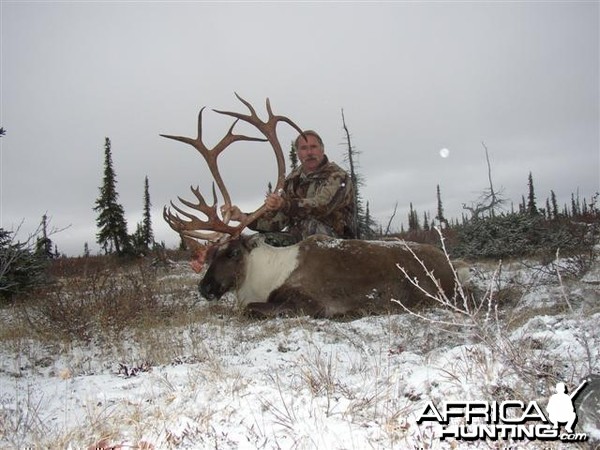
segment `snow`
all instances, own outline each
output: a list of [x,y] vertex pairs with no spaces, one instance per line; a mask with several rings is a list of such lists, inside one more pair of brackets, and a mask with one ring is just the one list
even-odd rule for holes
[[[575,387],[584,376],[600,371],[600,315],[596,285],[572,277],[561,286],[550,270],[543,272],[539,266],[514,264],[503,269],[497,284],[504,288],[523,287],[521,299],[504,310],[497,341],[491,344],[466,331],[450,334],[409,314],[369,317],[351,321],[318,320],[306,317],[251,321],[195,298],[192,290],[181,308],[206,309],[213,317],[205,322],[148,330],[149,337],[134,331],[119,343],[105,344],[101,339],[87,343],[48,344],[28,338],[5,339],[0,350],[0,448],[46,447],[61,448],[87,448],[104,439],[123,448],[186,449],[241,449],[490,448],[490,441],[448,443],[436,437],[439,427],[415,423],[427,401],[526,399],[546,403],[556,379]],[[512,448],[573,448],[565,444],[535,441],[506,443]],[[170,283],[196,276],[183,264],[164,276]],[[487,286],[497,267],[483,263],[477,268],[479,285]],[[591,436],[600,437],[599,425],[588,422],[578,425]],[[15,320],[13,308],[0,309],[0,324]],[[437,320],[446,313],[431,310],[424,315]],[[161,363],[152,360],[159,350],[165,354]],[[571,309],[565,305],[564,294],[570,299]],[[233,310],[235,298],[225,302]]]

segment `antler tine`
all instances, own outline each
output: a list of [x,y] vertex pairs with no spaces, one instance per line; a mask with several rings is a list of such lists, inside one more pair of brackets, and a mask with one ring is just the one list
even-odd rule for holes
[[206,107],[202,107],[199,112],[198,117],[197,132],[197,136],[195,139],[193,138],[181,136],[162,134],[159,135],[166,138],[175,140],[186,143],[192,146],[201,153],[204,158],[207,159],[209,151],[204,145],[202,141],[202,116],[203,112]]
[[213,109],[214,112],[221,114],[230,116],[235,118],[239,120],[242,120],[251,124],[258,128],[264,134],[263,130],[259,127],[259,123],[263,125],[266,124],[260,120],[255,110],[251,104],[236,93],[235,92],[235,96],[247,107],[251,114],[245,114],[232,111],[225,111],[221,110]]
[[286,123],[295,129],[300,135],[305,136],[304,131],[290,119],[288,117],[280,115],[274,115],[271,108],[270,100],[268,97],[266,100],[266,108],[269,116],[269,120],[273,120],[273,121],[277,122],[281,121]]

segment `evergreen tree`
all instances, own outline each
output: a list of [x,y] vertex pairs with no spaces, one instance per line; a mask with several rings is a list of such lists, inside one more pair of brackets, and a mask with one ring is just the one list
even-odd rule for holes
[[533,173],[529,172],[528,181],[528,190],[529,188],[527,207],[527,213],[530,215],[538,215],[538,210],[536,204],[532,174]]
[[444,213],[441,197],[441,193],[439,183],[437,186],[437,214],[435,218],[438,222],[441,228],[442,224],[445,224],[447,228],[448,226],[448,220],[445,218]]
[[138,254],[145,254],[153,247],[154,241],[151,219],[151,206],[149,190],[149,183],[148,178],[146,175],[144,186],[144,193],[143,218],[141,222],[137,224],[135,233],[130,237],[135,251]]
[[0,227],[0,299],[5,298],[9,299],[15,295],[41,285],[46,281],[45,270],[47,265],[47,261],[36,253],[33,249],[36,236],[31,236],[24,242],[19,242],[15,240],[15,232],[5,230]]
[[418,215],[416,211],[417,210],[414,210],[412,202],[411,201],[408,219],[409,231],[416,231],[420,230],[420,225]]
[[579,193],[578,193],[576,198],[574,193],[572,193],[571,196],[571,201],[572,217],[576,217],[580,215],[581,210],[580,208]]
[[377,225],[370,213],[370,206],[368,200],[366,204],[365,219],[365,223],[366,227],[363,231],[362,239],[367,239],[372,238],[375,234],[374,230],[376,229]]
[[53,252],[53,243],[49,237],[48,228],[48,221],[47,214],[44,214],[40,226],[42,236],[37,238],[36,245],[36,255],[42,258],[47,259],[51,259],[57,256],[58,253]]
[[290,150],[289,155],[291,171],[297,168],[298,166],[298,158],[296,150],[294,141],[292,141]]
[[147,249],[151,248],[154,242],[154,237],[152,228],[151,213],[151,205],[149,189],[149,180],[147,175],[144,182],[144,205],[143,209],[142,232],[142,239],[143,243]]
[[130,252],[130,244],[124,210],[122,206],[118,203],[118,194],[116,188],[116,177],[112,162],[111,145],[110,138],[105,138],[105,158],[103,184],[100,188],[100,195],[96,201],[96,205],[93,209],[98,212],[97,223],[99,230],[97,234],[97,241],[106,253],[116,252],[119,256]]
[[551,215],[554,219],[558,218],[559,214],[556,195],[552,189],[551,192]]

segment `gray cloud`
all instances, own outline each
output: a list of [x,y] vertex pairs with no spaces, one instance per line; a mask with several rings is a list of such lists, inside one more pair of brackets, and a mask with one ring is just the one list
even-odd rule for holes
[[[206,104],[209,108],[243,110],[232,93],[237,91],[264,113],[264,98],[270,97],[275,112],[287,115],[303,127],[321,131],[330,157],[339,161],[343,152],[340,108],[344,109],[367,183],[362,192],[376,218],[385,223],[398,200],[397,229],[411,201],[421,213],[435,205],[436,184],[441,186],[446,213],[460,217],[461,204],[475,199],[488,184],[482,140],[491,151],[495,182],[515,204],[526,191],[527,175],[532,171],[540,203],[552,188],[564,203],[575,190],[588,197],[599,190],[599,72],[598,4],[594,2],[426,3],[142,3],[76,3],[2,2],[2,124],[9,132],[2,140],[1,226],[11,229],[25,218],[24,232],[35,227],[46,211],[56,227],[72,226],[54,237],[60,249],[72,255],[82,252],[84,242],[95,245],[95,214],[92,210],[102,178],[104,136],[111,138],[121,202],[126,209],[131,232],[141,217],[144,176],[149,175],[156,237],[174,246],[178,238],[159,217],[162,206],[178,196],[189,197],[189,186],[198,184],[206,191],[211,184],[203,162],[191,147],[158,137],[160,133],[195,135],[197,111]],[[276,170],[268,147],[242,145],[223,156],[223,169],[236,202],[248,209],[256,208]],[[225,132],[230,122],[206,109],[205,139],[212,144]],[[280,134],[284,148],[294,137],[294,131],[281,125]],[[442,146],[451,149],[448,159],[438,156]]]

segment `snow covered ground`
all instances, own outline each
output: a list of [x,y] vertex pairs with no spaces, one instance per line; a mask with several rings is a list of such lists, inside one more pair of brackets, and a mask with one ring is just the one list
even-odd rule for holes
[[[207,310],[207,321],[133,331],[118,343],[95,339],[88,343],[46,343],[19,335],[0,342],[0,448],[52,448],[229,449],[390,449],[523,448],[546,449],[594,449],[600,439],[600,406],[596,403],[596,416],[581,416],[576,430],[593,438],[584,443],[516,440],[439,440],[440,425],[433,422],[416,423],[427,404],[457,401],[536,401],[544,408],[558,380],[573,389],[588,375],[600,373],[600,272],[597,266],[575,278],[565,275],[561,284],[552,270],[512,263],[493,276],[496,266],[479,264],[478,284],[483,287],[494,286],[499,309],[490,308],[490,326],[451,333],[441,330],[435,321],[453,317],[439,309],[425,313],[427,321],[407,314],[363,318],[351,321],[316,320],[307,317],[254,321],[226,311],[235,307],[233,298],[216,306],[195,298],[194,275],[183,263],[162,276],[165,283],[181,282],[191,288],[181,305],[194,318],[198,310]],[[0,309],[0,325],[5,326],[15,319],[11,308]]]

